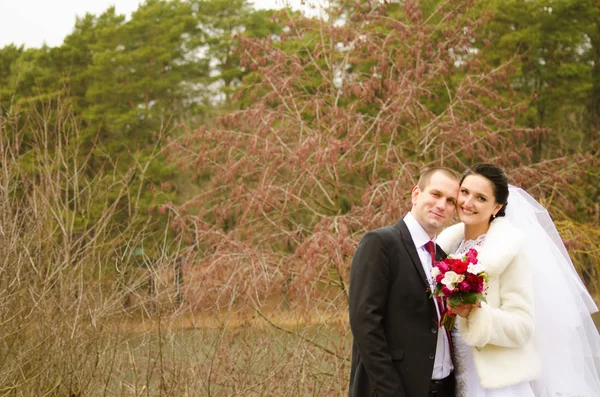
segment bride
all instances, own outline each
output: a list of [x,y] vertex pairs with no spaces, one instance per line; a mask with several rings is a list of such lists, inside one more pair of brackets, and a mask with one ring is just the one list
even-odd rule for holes
[[502,169],[490,164],[479,164],[468,170],[462,177],[457,202],[457,210],[461,223],[444,230],[436,241],[446,253],[462,254],[472,247],[479,252],[478,258],[489,276],[486,293],[487,302],[471,305],[462,304],[450,309],[459,316],[458,326],[453,333],[457,387],[457,397],[600,397],[600,337],[589,314],[598,310],[578,276],[567,252],[547,211],[523,190],[509,185]]

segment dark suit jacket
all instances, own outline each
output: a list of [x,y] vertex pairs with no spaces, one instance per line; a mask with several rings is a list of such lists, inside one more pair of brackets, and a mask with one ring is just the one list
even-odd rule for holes
[[[423,268],[409,231],[404,221],[400,220],[397,224],[368,232],[361,241],[353,257],[350,274],[349,303],[350,324],[353,335],[352,359],[349,397],[424,397],[428,395],[435,358],[438,328],[436,311]],[[436,251],[437,261],[445,256],[438,246]]]

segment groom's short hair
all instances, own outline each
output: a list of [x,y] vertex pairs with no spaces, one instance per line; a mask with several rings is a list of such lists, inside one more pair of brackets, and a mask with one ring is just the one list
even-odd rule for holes
[[459,181],[459,175],[454,171],[448,168],[442,167],[432,167],[430,168],[426,168],[421,170],[419,179],[417,185],[420,190],[424,190],[428,185],[431,178],[436,172],[439,172],[450,178]]

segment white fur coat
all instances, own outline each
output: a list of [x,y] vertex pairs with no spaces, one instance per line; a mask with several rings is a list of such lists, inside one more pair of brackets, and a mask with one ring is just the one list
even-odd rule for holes
[[[481,308],[474,308],[467,319],[458,317],[458,328],[465,342],[472,347],[473,357],[481,385],[485,388],[498,388],[516,384],[534,379],[540,373],[540,362],[534,346],[533,280],[524,253],[522,252],[523,234],[506,219],[497,218],[491,224],[483,244],[479,249],[478,260],[484,267],[489,277],[486,294],[487,303],[483,302]],[[445,230],[438,236],[437,242],[444,251],[450,254],[464,238],[464,224],[460,223]]]

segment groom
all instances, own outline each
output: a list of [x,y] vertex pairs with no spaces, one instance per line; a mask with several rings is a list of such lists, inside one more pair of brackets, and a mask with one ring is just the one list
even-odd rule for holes
[[[450,341],[444,329],[438,327],[439,315],[438,305],[430,296],[428,280],[432,264],[432,258],[425,246],[448,222],[454,213],[459,184],[455,173],[445,168],[435,168],[424,171],[411,194],[412,206],[411,211],[394,225],[368,232],[362,239],[354,255],[351,266],[349,296],[349,311],[353,342],[349,397],[366,397],[370,396],[387,397],[454,397],[454,380]],[[436,261],[441,259],[443,252],[436,247]]]

